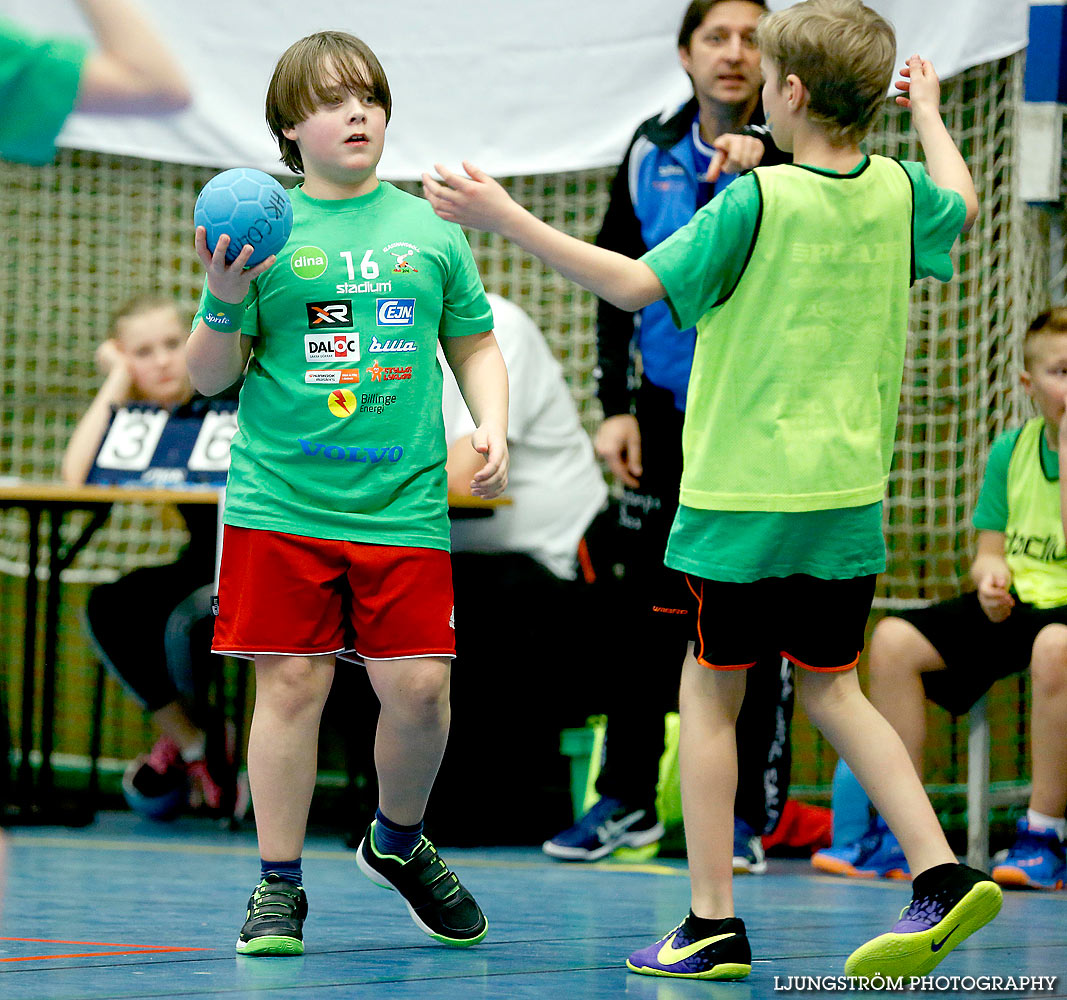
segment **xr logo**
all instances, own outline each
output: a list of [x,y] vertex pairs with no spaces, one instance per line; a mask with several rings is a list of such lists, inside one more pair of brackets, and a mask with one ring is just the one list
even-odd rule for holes
[[345,328],[351,328],[353,324],[351,300],[335,300],[323,302],[306,303],[309,329],[325,326]]

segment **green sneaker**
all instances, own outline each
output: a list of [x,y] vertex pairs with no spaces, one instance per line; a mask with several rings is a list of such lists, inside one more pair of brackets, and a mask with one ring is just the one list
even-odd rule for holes
[[411,857],[405,860],[397,856],[380,854],[374,845],[372,822],[359,846],[356,860],[360,871],[370,880],[381,887],[398,891],[404,899],[413,920],[420,930],[438,942],[455,947],[467,947],[477,944],[486,936],[488,925],[485,917],[474,898],[442,860],[431,842],[423,835]]
[[1002,906],[1002,894],[999,886],[983,872],[961,865],[944,865],[917,876],[913,884],[913,899],[891,931],[874,938],[853,952],[846,961],[845,972],[849,976],[884,977],[923,976],[933,970],[952,949],[995,917]]
[[302,926],[308,912],[308,905],[304,889],[272,873],[264,878],[254,890],[249,900],[245,922],[236,943],[236,950],[239,954],[255,956],[291,956],[303,954]]

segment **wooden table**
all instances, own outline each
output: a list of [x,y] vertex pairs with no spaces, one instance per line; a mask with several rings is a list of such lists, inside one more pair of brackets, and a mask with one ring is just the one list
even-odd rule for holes
[[[0,485],[0,509],[19,508],[26,511],[28,519],[28,571],[26,580],[23,643],[23,677],[21,727],[21,754],[14,811],[7,818],[9,822],[76,824],[91,821],[92,816],[64,815],[55,797],[52,762],[54,743],[58,632],[61,601],[61,575],[106,520],[114,503],[170,504],[218,504],[221,491],[213,488],[153,488],[89,485],[75,487],[55,483],[25,482]],[[36,572],[40,556],[40,530],[43,513],[49,516],[47,547],[48,574],[43,584],[45,607],[44,638],[40,706],[40,767],[35,780],[31,761],[36,703],[37,626],[40,584]],[[512,502],[507,497],[491,500],[449,494],[449,515],[454,518],[490,516],[496,506]],[[65,517],[72,511],[87,511],[91,516],[76,538],[64,546],[62,528]],[[6,718],[2,718],[0,742],[9,744],[11,732]],[[6,759],[0,761],[0,782],[7,784],[8,767]],[[6,805],[5,797],[0,789],[0,805]]]
[[[0,485],[0,509],[19,508],[26,511],[28,519],[28,571],[26,579],[23,642],[23,675],[21,731],[21,756],[13,814],[7,821],[51,823],[86,823],[91,817],[64,815],[54,796],[52,761],[54,734],[58,631],[61,596],[61,575],[108,517],[113,503],[126,502],[153,504],[217,504],[219,495],[216,489],[151,489],[88,485],[74,488],[59,483],[24,483]],[[35,783],[31,757],[34,741],[36,691],[37,625],[40,587],[44,587],[44,643],[40,703],[40,764]],[[76,538],[64,545],[62,527],[67,514],[74,511],[87,511],[91,516]],[[47,543],[47,578],[40,584],[36,573],[40,555],[40,530],[43,513],[49,516]],[[9,739],[9,728],[5,718],[3,739]]]

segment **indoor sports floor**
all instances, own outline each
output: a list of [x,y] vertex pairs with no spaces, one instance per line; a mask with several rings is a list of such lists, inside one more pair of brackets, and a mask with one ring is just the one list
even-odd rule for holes
[[[491,925],[485,943],[471,950],[453,950],[435,944],[416,930],[399,898],[363,879],[339,837],[311,836],[303,859],[311,912],[305,927],[307,952],[302,958],[236,958],[233,947],[259,867],[252,831],[229,832],[192,819],[159,826],[123,813],[105,813],[89,829],[19,828],[11,831],[5,908],[0,929],[0,996],[5,1000],[69,1000],[198,997],[328,1000],[353,997],[434,1000],[635,998],[639,1000],[761,1000],[784,992],[790,976],[841,976],[846,955],[864,940],[888,928],[910,896],[906,885],[883,880],[863,882],[816,875],[805,861],[772,859],[768,875],[740,877],[736,883],[737,909],[746,922],[755,953],[752,975],[741,984],[693,982],[637,976],[624,969],[626,954],[669,930],[687,912],[688,888],[684,863],[565,865],[548,861],[537,848],[441,849],[483,906]],[[925,995],[945,997],[1067,997],[1067,893],[1010,892],[999,919],[955,950],[936,971],[937,976],[1059,976],[1055,989],[980,993],[940,990]],[[870,995],[835,990],[835,996]]]

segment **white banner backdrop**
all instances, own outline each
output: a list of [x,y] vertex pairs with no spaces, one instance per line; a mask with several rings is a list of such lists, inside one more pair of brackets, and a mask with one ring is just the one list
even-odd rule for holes
[[[637,122],[688,97],[689,85],[677,62],[675,35],[687,0],[457,0],[449,4],[419,0],[393,3],[313,0],[172,0],[144,5],[188,73],[196,96],[191,109],[163,118],[72,115],[58,140],[65,146],[173,162],[225,167],[254,166],[281,175],[286,173],[263,119],[263,97],[275,60],[296,38],[323,29],[347,30],[362,37],[377,53],[389,78],[395,104],[379,175],[395,179],[414,179],[438,161],[455,167],[465,157],[497,176],[551,172],[609,165],[618,161]],[[869,0],[896,28],[901,60],[916,51],[932,61],[943,78],[1026,46],[1029,2],[1018,0]],[[0,0],[0,11],[35,31],[89,36],[88,30],[72,0]],[[793,0],[771,0],[771,9],[787,8]]]

